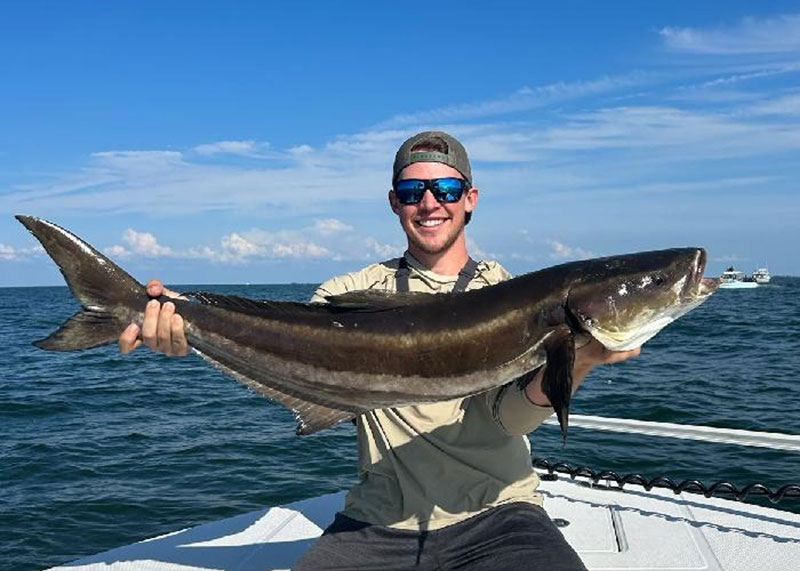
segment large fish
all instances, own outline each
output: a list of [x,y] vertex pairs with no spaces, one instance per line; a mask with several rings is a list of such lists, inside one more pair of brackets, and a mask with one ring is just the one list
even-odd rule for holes
[[[328,305],[265,301],[205,293],[189,294],[190,300],[171,299],[184,319],[186,337],[192,349],[231,376],[296,412],[298,433],[308,434],[374,409],[447,400],[477,394],[517,379],[530,379],[537,368],[546,363],[542,389],[554,406],[565,438],[572,385],[572,371],[576,345],[594,338],[614,352],[638,347],[671,322],[700,304],[716,289],[716,282],[702,279],[707,255],[701,248],[680,248],[623,255],[569,263],[534,272],[482,289],[452,295],[394,294],[372,291],[350,293],[330,298]],[[56,262],[82,308],[50,336],[34,343],[42,349],[56,351],[80,350],[115,342],[128,322],[141,323],[148,298],[145,287],[93,247],[70,232],[50,222],[27,216],[17,216]]]

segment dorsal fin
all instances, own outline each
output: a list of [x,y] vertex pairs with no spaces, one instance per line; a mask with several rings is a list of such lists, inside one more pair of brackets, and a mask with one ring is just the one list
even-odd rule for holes
[[217,306],[228,310],[252,315],[273,316],[279,313],[290,313],[306,311],[312,311],[314,307],[307,304],[285,301],[257,300],[236,296],[196,291],[182,293],[183,296],[189,297],[205,305]]
[[396,293],[377,290],[361,290],[328,297],[325,298],[331,306],[344,309],[365,311],[374,310],[385,310],[427,303],[435,299],[438,294],[419,292]]

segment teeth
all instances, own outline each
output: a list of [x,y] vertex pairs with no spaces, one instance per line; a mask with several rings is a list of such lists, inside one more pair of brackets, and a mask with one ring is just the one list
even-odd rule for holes
[[440,220],[421,220],[417,222],[422,226],[427,227],[432,227],[437,226],[443,223],[443,220],[438,219]]

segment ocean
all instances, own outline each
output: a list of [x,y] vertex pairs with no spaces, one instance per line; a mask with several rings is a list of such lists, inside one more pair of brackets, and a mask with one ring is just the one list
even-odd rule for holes
[[[346,488],[357,479],[353,426],[346,424],[306,437],[295,436],[293,415],[221,374],[196,357],[166,358],[142,349],[123,357],[112,346],[76,353],[45,353],[30,343],[49,334],[78,307],[66,287],[0,288],[0,570],[39,569],[190,526]],[[723,290],[648,342],[639,358],[596,369],[574,399],[572,413],[800,434],[800,278],[776,277],[770,285],[750,290]],[[623,474],[638,473],[648,478],[664,475],[676,480],[729,481],[740,487],[760,481],[774,490],[786,483],[800,483],[800,454],[796,453],[633,435],[612,434],[573,428],[564,446],[556,426],[544,426],[530,435],[534,457]],[[313,284],[185,287],[176,289],[197,289],[271,299],[307,300],[315,288]],[[779,508],[800,513],[800,499],[778,503]]]

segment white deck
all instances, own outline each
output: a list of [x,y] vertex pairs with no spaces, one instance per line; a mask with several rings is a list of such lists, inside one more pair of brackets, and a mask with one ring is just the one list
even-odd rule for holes
[[[670,491],[645,492],[641,487],[626,486],[625,490],[594,488],[561,477],[559,481],[542,483],[541,491],[546,495],[545,507],[552,518],[569,521],[561,530],[590,570],[653,570],[800,571],[800,515],[716,498],[708,499],[696,494],[675,495]],[[296,559],[326,527],[342,504],[344,493],[337,493],[221,520],[89,557],[56,569],[86,571],[129,570],[156,571],[290,569]]]

